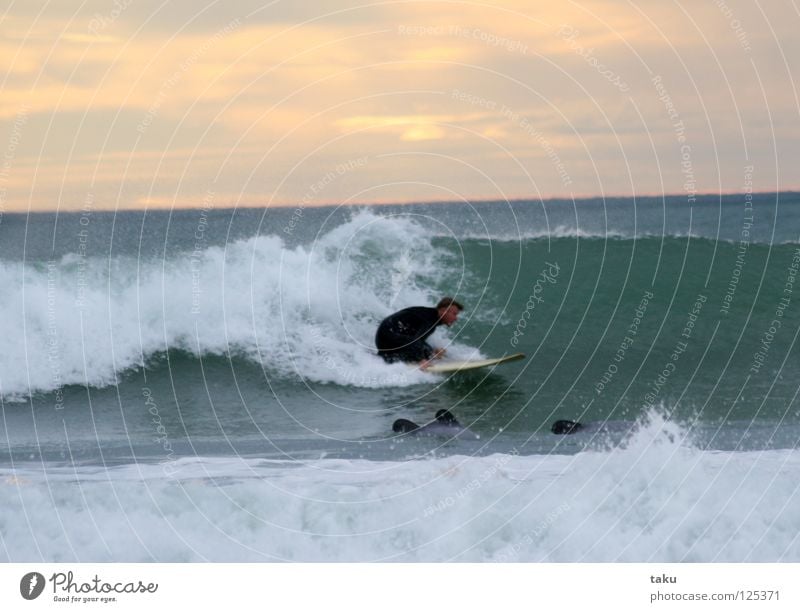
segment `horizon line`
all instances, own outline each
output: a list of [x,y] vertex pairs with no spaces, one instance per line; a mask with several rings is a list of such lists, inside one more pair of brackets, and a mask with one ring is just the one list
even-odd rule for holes
[[343,207],[359,206],[363,207],[378,206],[429,205],[464,204],[512,203],[534,201],[548,202],[561,201],[585,201],[589,200],[675,198],[697,198],[744,196],[749,194],[756,196],[791,194],[800,194],[800,187],[783,190],[702,192],[692,195],[685,193],[652,193],[628,195],[612,194],[591,195],[581,194],[569,196],[527,197],[461,199],[421,200],[390,200],[307,203],[288,201],[265,203],[232,203],[221,206],[212,205],[204,207],[202,202],[187,205],[175,204],[171,206],[161,205],[141,205],[135,208],[104,208],[93,205],[87,212],[86,206],[67,209],[59,208],[32,210],[0,210],[0,224],[3,216],[22,214],[80,214],[88,212],[147,212],[209,210],[267,209],[271,208],[292,209]]

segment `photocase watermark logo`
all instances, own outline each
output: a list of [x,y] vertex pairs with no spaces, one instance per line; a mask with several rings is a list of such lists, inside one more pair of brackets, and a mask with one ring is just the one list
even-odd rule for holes
[[27,600],[33,600],[39,597],[43,592],[45,585],[45,579],[43,575],[37,572],[31,572],[24,575],[20,582],[20,593],[23,598]]
[[570,47],[576,54],[580,56],[603,77],[618,88],[620,92],[627,93],[630,89],[629,85],[615,72],[599,61],[594,54],[594,48],[585,48],[576,41],[581,32],[570,25],[562,24],[556,34],[558,36],[568,43]]
[[108,582],[96,575],[87,581],[77,579],[72,571],[53,573],[47,580],[41,573],[31,572],[22,577],[20,584],[20,595],[27,600],[37,599],[43,593],[48,582],[52,589],[47,597],[52,597],[53,603],[115,603],[131,595],[150,595],[156,593],[160,584],[152,582],[145,583],[141,580],[124,582]]
[[511,345],[515,347],[519,344],[519,339],[524,335],[529,320],[533,319],[537,305],[545,302],[541,294],[548,283],[555,284],[560,271],[559,263],[545,262],[545,267],[537,278],[533,286],[532,291],[526,303],[526,307],[517,323],[516,327],[510,340]]

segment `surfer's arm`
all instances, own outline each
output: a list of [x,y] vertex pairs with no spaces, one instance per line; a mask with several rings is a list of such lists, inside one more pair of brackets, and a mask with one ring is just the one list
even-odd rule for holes
[[422,361],[427,361],[437,357],[437,350],[427,342],[427,338],[431,335],[433,328],[426,328],[423,322],[418,322],[413,326],[408,326],[415,331],[407,336],[407,351],[409,355],[413,357],[413,360]]

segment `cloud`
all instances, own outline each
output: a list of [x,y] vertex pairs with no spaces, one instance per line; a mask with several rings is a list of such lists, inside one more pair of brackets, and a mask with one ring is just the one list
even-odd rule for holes
[[[27,206],[29,191],[36,207],[52,207],[54,198],[79,202],[92,181],[109,194],[132,193],[121,205],[170,205],[175,195],[203,193],[208,177],[220,175],[217,189],[256,202],[276,194],[283,202],[302,197],[309,182],[342,159],[366,155],[373,160],[368,173],[354,175],[340,187],[393,199],[423,197],[426,187],[401,186],[417,178],[491,198],[490,186],[477,175],[422,156],[423,152],[468,160],[518,194],[529,186],[527,177],[507,159],[520,158],[544,191],[560,196],[599,188],[590,161],[600,160],[607,182],[603,187],[620,193],[631,190],[630,179],[614,169],[629,162],[638,185],[650,193],[660,188],[646,152],[665,162],[666,190],[680,191],[682,182],[672,163],[678,145],[670,113],[652,79],[657,74],[686,128],[697,158],[697,176],[716,177],[714,143],[730,165],[747,156],[761,167],[775,166],[774,145],[782,151],[774,171],[793,187],[798,119],[795,61],[800,45],[794,33],[798,16],[775,3],[764,7],[741,1],[679,5],[646,0],[631,4],[601,0],[536,6],[522,0],[493,3],[393,3],[362,6],[360,2],[270,3],[254,0],[232,3],[91,0],[80,7],[42,1],[13,4],[0,27],[0,70],[4,74],[0,118],[0,150],[22,108],[27,115],[8,175],[8,206]],[[553,171],[543,140],[570,166],[575,185],[566,186]],[[725,169],[726,189],[737,189],[736,171]],[[370,186],[394,183],[396,192]]]

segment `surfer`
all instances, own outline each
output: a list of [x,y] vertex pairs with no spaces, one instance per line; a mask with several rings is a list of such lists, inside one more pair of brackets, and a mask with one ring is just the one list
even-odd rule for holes
[[375,342],[379,355],[389,364],[397,361],[408,362],[419,362],[424,370],[432,360],[442,357],[446,352],[444,348],[435,349],[426,341],[439,325],[452,326],[456,321],[464,306],[450,297],[445,297],[440,300],[435,308],[418,306],[406,308],[390,315],[381,322],[376,333]]
[[456,436],[464,435],[467,437],[473,437],[479,439],[477,435],[459,423],[455,416],[446,409],[440,409],[435,416],[435,421],[421,426],[407,419],[397,419],[393,424],[392,428],[395,433],[422,435],[433,435]]

